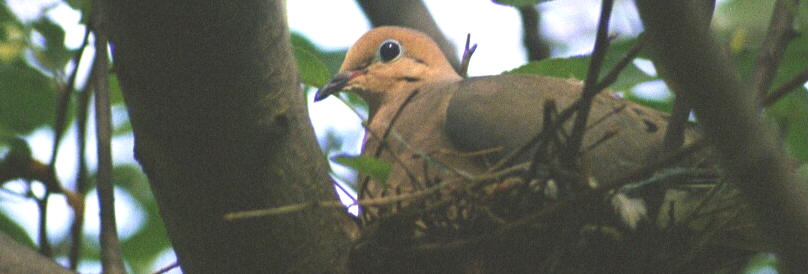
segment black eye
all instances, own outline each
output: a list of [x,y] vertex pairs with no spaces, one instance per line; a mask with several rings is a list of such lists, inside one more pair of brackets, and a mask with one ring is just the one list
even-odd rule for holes
[[401,53],[401,47],[398,41],[392,40],[387,40],[382,43],[379,49],[379,55],[380,59],[384,62],[388,62],[393,60],[397,58]]

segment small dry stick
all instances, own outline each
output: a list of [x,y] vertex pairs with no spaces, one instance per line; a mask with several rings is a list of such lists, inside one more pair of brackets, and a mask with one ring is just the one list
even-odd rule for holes
[[467,34],[467,40],[466,38],[465,48],[461,62],[460,69],[460,74],[463,78],[467,78],[468,67],[470,62],[470,59],[473,54],[476,50],[478,44],[474,44],[474,45],[470,47],[470,34],[471,33]]

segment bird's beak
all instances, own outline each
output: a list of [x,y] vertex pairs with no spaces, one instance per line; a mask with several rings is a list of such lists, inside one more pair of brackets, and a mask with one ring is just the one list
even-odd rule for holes
[[317,102],[322,100],[333,94],[343,90],[350,85],[350,80],[351,80],[362,73],[362,71],[350,71],[336,74],[329,82],[319,89],[315,95],[314,101]]

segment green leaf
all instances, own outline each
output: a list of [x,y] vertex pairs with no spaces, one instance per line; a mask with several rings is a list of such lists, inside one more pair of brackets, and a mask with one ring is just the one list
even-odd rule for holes
[[337,73],[346,55],[347,49],[334,51],[327,51],[319,49],[315,45],[302,35],[297,33],[292,33],[291,38],[291,43],[294,48],[302,48],[315,55],[322,62],[326,65],[329,75],[333,75]]
[[121,243],[122,251],[126,261],[130,263],[135,273],[148,273],[154,271],[150,268],[152,263],[162,251],[171,247],[164,225],[158,211],[158,207],[150,189],[147,179],[138,166],[132,165],[125,165],[121,166],[116,166],[114,170],[114,175],[117,184],[126,190],[137,202],[137,208],[142,209],[146,217],[145,223],[142,228]]
[[493,0],[494,3],[498,4],[511,6],[518,7],[532,6],[542,2],[551,1],[549,0]]
[[113,105],[122,104],[124,99],[123,98],[122,91],[120,87],[119,81],[116,74],[112,73],[114,74],[109,74],[108,79],[109,84],[110,102]]
[[4,214],[0,210],[0,231],[1,231],[19,243],[26,245],[34,249],[38,248],[33,241],[22,227],[13,220]]
[[808,162],[808,93],[804,88],[800,88],[800,90],[793,92],[765,110],[768,117],[776,122],[779,127],[784,130],[786,146],[790,154],[804,162]]
[[72,52],[67,49],[64,44],[65,36],[65,31],[61,26],[53,22],[47,17],[42,17],[33,23],[33,28],[45,38],[45,50],[35,50],[35,55],[40,63],[51,70],[61,70],[72,57]]
[[301,81],[308,86],[320,87],[326,84],[330,80],[330,75],[325,65],[314,55],[302,47],[293,47],[295,57],[300,74]]
[[[504,74],[534,74],[554,77],[565,78],[585,79],[591,57],[587,55],[562,58],[550,58],[527,64],[509,71],[504,72]],[[627,91],[637,84],[656,79],[644,73],[633,64],[630,64],[622,70],[617,80],[610,88],[614,90]],[[612,43],[604,59],[604,62],[600,77],[605,76],[609,71],[613,67],[620,61],[634,44],[637,39],[628,39]]]
[[[9,137],[7,143],[9,146],[9,150],[6,156],[5,161],[6,163],[27,164],[32,157],[32,151],[28,143],[23,139],[16,137]],[[4,182],[0,182],[1,185]]]
[[391,164],[390,164],[379,159],[363,155],[357,156],[352,156],[341,154],[333,157],[330,159],[342,165],[353,169],[364,175],[369,176],[374,179],[385,184],[389,176],[391,169]]
[[51,123],[54,119],[56,99],[56,91],[50,79],[38,71],[19,61],[12,64],[0,64],[0,111],[0,133],[9,131],[14,134],[24,135],[40,126]]

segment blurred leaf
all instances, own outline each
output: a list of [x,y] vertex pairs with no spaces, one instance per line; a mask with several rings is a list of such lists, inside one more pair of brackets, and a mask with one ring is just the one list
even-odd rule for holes
[[111,105],[113,105],[122,104],[124,100],[123,97],[118,78],[117,79],[117,74],[111,73],[108,77],[110,97],[110,101]]
[[0,63],[10,63],[21,58],[23,51],[26,47],[26,38],[23,29],[23,25],[11,11],[4,5],[0,5]]
[[329,77],[337,73],[345,57],[347,50],[328,51],[322,50],[315,46],[315,45],[302,35],[297,33],[292,33],[291,38],[291,44],[296,48],[302,48],[315,55],[320,61],[326,65],[327,70]]
[[299,71],[301,80],[305,85],[316,87],[320,87],[326,84],[329,80],[331,75],[328,72],[324,64],[314,55],[307,50],[301,47],[293,47],[294,53]]
[[777,123],[780,128],[785,130],[785,136],[786,146],[790,153],[792,155],[804,162],[808,162],[808,92],[801,88],[801,90],[792,93],[782,99],[767,109],[766,114]]
[[509,71],[506,71],[505,74],[533,74],[563,78],[567,78],[584,79],[589,61],[589,56],[573,56],[575,57],[561,58],[551,58],[545,59],[535,62],[530,62],[524,65]]
[[507,5],[517,7],[532,6],[542,2],[550,1],[552,0],[493,0],[494,3],[503,5]]
[[725,41],[730,41],[734,40],[734,46],[751,45],[751,42],[759,43],[764,36],[772,13],[774,1],[730,0],[732,1],[724,1],[717,5],[714,16],[713,25],[721,38]]
[[770,273],[774,270],[774,273],[779,273],[778,269],[776,257],[771,253],[761,252],[750,258],[743,273]]
[[44,66],[52,70],[61,70],[72,57],[72,53],[64,46],[65,34],[64,28],[50,20],[48,17],[42,17],[33,23],[33,28],[45,38],[45,49],[41,51],[35,51],[35,55],[40,63]]
[[[5,157],[4,161],[8,163],[27,164],[32,157],[32,151],[27,141],[18,137],[11,137],[3,141],[9,145],[9,150]],[[1,185],[4,182],[0,182]]]
[[37,249],[36,245],[23,228],[13,220],[0,211],[0,231],[1,231],[19,243],[29,246],[33,249]]
[[158,211],[158,207],[150,189],[147,179],[138,166],[132,165],[123,165],[121,166],[116,166],[113,172],[116,180],[116,184],[124,188],[128,193],[134,197],[138,204],[135,208],[142,209],[146,216],[145,223],[140,230],[128,238],[122,241],[122,251],[127,261],[133,267],[134,273],[149,273],[154,270],[150,268],[152,263],[162,251],[171,247],[164,225]]
[[390,164],[379,159],[363,155],[357,156],[350,156],[342,154],[343,155],[336,155],[330,159],[342,165],[353,169],[357,171],[361,174],[366,175],[385,184],[388,178],[391,168]]
[[20,62],[6,65],[0,64],[0,110],[0,133],[10,131],[16,134],[26,134],[36,128],[46,124],[52,123],[55,111],[56,91],[50,79],[34,69]]
[[[529,63],[513,70],[504,72],[504,74],[534,74],[554,77],[565,78],[585,79],[591,57],[588,55],[563,58],[551,58]],[[643,72],[632,63],[625,67],[621,72],[616,82],[609,88],[615,90],[625,91],[638,84],[655,79]],[[632,46],[636,43],[636,39],[627,39],[612,43],[605,57],[603,66],[600,77],[605,76],[609,71],[613,67],[622,59]]]

